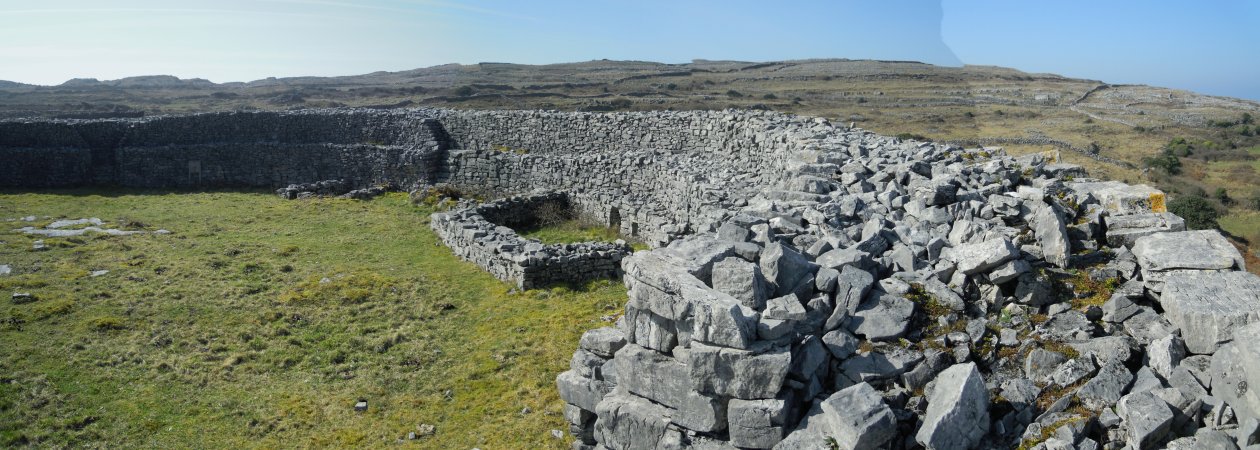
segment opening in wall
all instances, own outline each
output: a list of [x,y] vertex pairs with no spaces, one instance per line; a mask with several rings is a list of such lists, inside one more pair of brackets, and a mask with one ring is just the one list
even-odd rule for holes
[[613,228],[620,228],[621,220],[621,216],[617,207],[611,207],[608,215],[607,226]]

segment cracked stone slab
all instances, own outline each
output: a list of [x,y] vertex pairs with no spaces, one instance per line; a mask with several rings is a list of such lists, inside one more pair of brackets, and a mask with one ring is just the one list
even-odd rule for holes
[[1165,280],[1164,290],[1159,300],[1165,311],[1165,316],[1175,326],[1181,329],[1185,345],[1192,354],[1212,354],[1219,345],[1230,340],[1235,329],[1260,320],[1260,277],[1247,272],[1186,272],[1170,273]]

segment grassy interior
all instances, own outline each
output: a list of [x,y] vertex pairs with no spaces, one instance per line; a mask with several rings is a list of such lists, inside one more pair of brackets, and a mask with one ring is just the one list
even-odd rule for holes
[[[31,292],[38,300],[0,308],[0,446],[207,448],[391,446],[422,424],[436,425],[436,435],[402,443],[425,448],[564,448],[567,441],[551,437],[551,429],[566,429],[554,385],[582,331],[604,325],[599,318],[624,303],[625,288],[612,281],[510,294],[511,287],[452,255],[427,227],[429,209],[410,205],[403,194],[391,194],[369,202],[329,199],[286,201],[265,193],[56,192],[0,194],[0,220],[36,214],[43,223],[55,218],[101,217],[110,225],[172,230],[173,235],[46,237],[49,251],[30,251],[35,237],[9,232],[25,222],[0,222],[0,264],[12,264],[14,275],[0,277],[0,293]],[[369,403],[368,412],[356,413],[352,407],[361,398]],[[110,270],[106,275],[90,277],[92,270]]]
[[545,244],[561,244],[585,242],[613,242],[619,239],[627,241],[634,250],[646,250],[650,246],[634,239],[621,236],[617,229],[600,225],[594,225],[585,220],[571,219],[559,223],[543,225],[520,231],[519,234],[523,237],[537,240]]

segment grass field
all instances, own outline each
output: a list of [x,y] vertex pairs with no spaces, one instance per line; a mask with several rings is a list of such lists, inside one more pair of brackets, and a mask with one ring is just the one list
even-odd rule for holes
[[[111,225],[170,230],[173,234],[45,239],[48,251],[32,251],[33,237],[9,231],[28,223],[0,221],[0,264],[11,264],[14,274],[0,277],[4,302],[0,318],[0,446],[55,448],[242,448],[392,446],[423,424],[436,426],[436,434],[400,444],[420,448],[564,448],[568,442],[551,437],[551,429],[567,430],[554,386],[582,331],[604,325],[599,319],[624,303],[625,289],[615,282],[510,293],[511,287],[453,256],[427,227],[428,210],[410,205],[403,194],[391,194],[369,202],[346,200],[285,201],[266,193],[209,193],[179,194],[120,191],[91,194],[84,192],[0,193],[0,219],[36,215],[38,226],[57,218],[99,217]],[[27,303],[9,303],[10,292],[30,292],[37,300]],[[368,411],[357,414],[352,407],[361,398],[369,403]]]

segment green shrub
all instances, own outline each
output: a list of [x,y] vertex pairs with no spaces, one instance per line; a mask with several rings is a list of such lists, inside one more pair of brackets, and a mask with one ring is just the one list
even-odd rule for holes
[[1229,196],[1226,188],[1222,187],[1218,187],[1214,193],[1214,197],[1223,204],[1228,205],[1232,200]]
[[727,91],[726,95],[733,98],[739,98],[743,97],[743,94],[737,91],[732,89]]
[[470,86],[465,85],[458,88],[454,91],[454,94],[461,97],[467,97],[473,95],[476,91]]
[[1143,158],[1143,165],[1150,168],[1156,168],[1162,170],[1165,174],[1174,175],[1181,173],[1181,160],[1171,150],[1166,149],[1157,156]]
[[1182,195],[1167,203],[1167,210],[1185,219],[1188,228],[1197,230],[1202,229],[1214,229],[1219,227],[1217,220],[1221,213],[1211,202],[1200,196]]

